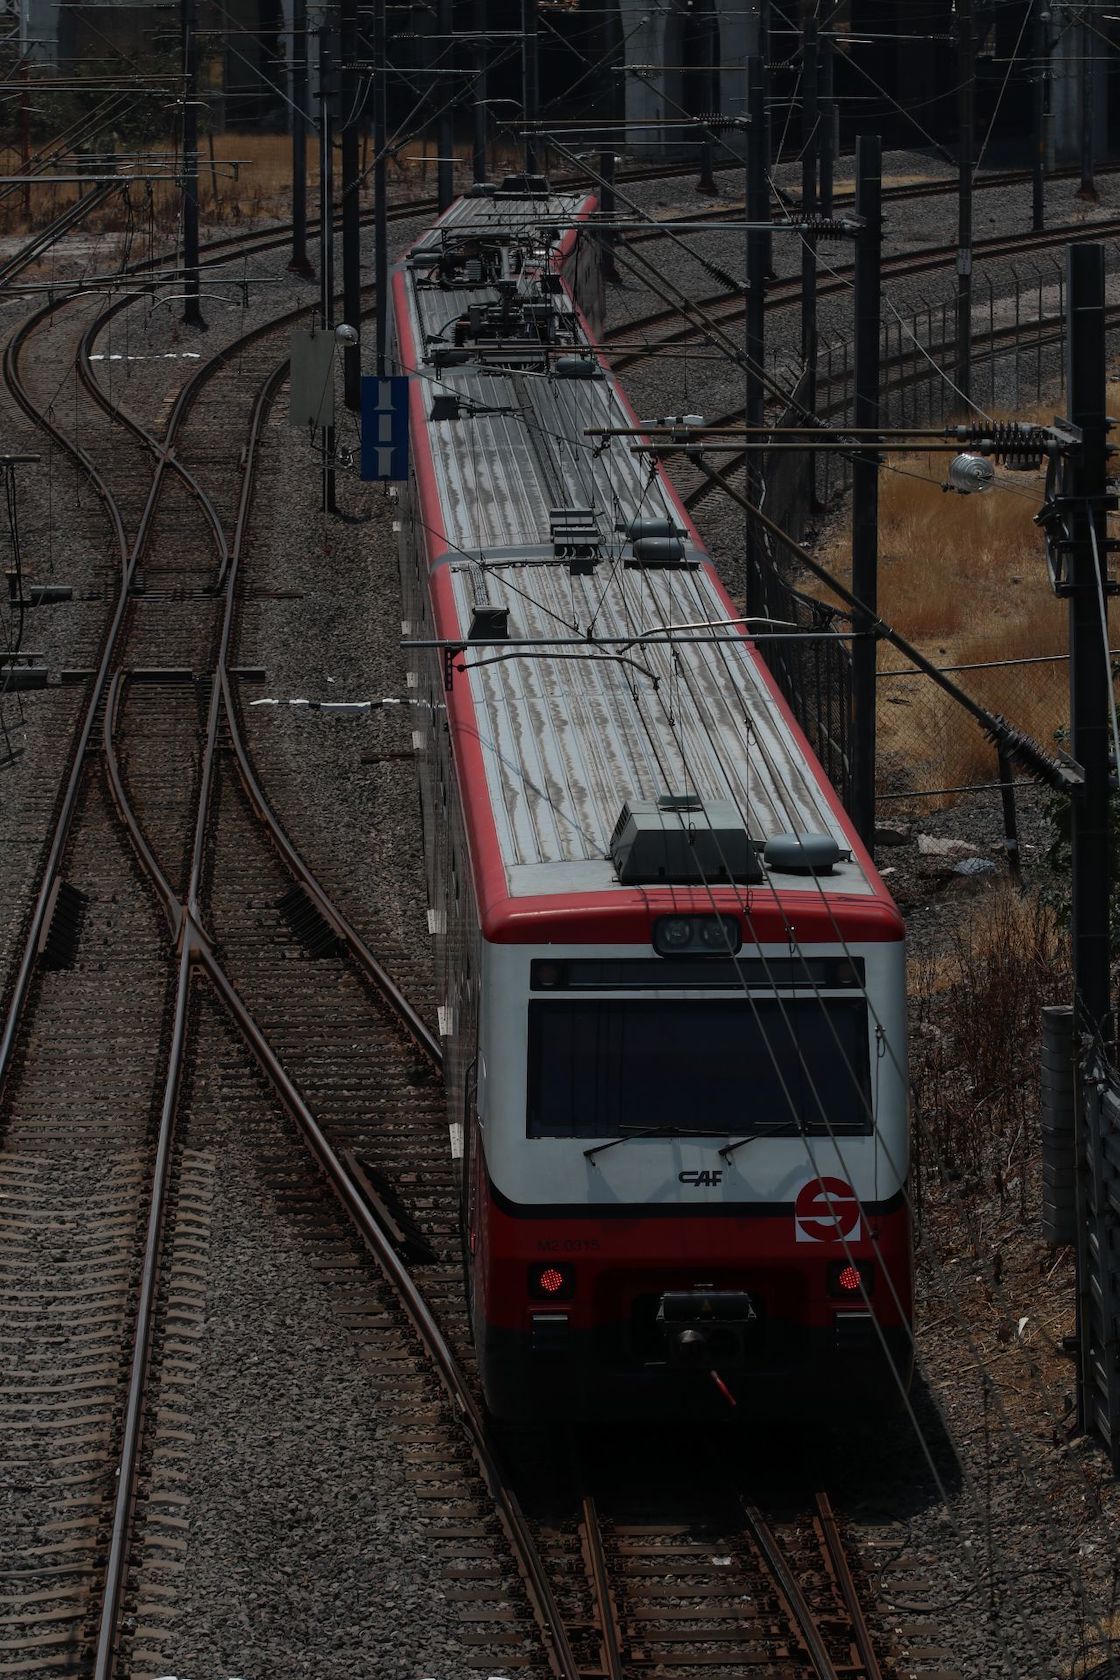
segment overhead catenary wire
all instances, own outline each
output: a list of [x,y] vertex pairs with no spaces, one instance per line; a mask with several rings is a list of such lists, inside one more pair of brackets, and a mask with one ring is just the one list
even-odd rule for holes
[[[808,1076],[814,1099],[828,1128],[830,1139],[840,1161],[847,1180],[854,1185],[857,1181],[844,1159],[844,1147],[829,1123],[827,1110],[816,1088],[811,1072],[806,1064],[802,1063]],[[800,943],[797,939],[792,928],[787,922],[787,931],[791,950],[802,956],[809,982],[820,1000],[820,992],[814,981],[810,964],[806,958]],[[804,1125],[799,1116],[799,1129],[803,1135],[807,1154],[818,1179],[824,1178],[820,1162],[815,1147],[804,1134]],[[909,1414],[923,1448],[928,1451],[923,1432],[914,1413],[908,1395],[902,1394]],[[850,1245],[844,1234],[844,1228],[838,1213],[836,1216],[837,1229],[846,1255],[850,1261],[855,1258]],[[678,738],[677,743],[682,765],[686,778],[690,778],[691,770],[689,757],[682,741]],[[829,913],[837,936],[843,948],[851,959],[852,954],[829,904]],[[694,716],[703,726],[705,711],[695,691],[692,696],[694,704]],[[937,1474],[935,1467],[930,1465],[949,1512],[951,1519],[955,1521],[952,1509],[948,1502],[948,1496]],[[901,1168],[901,1164],[892,1161],[892,1166],[901,1183],[905,1183],[905,1175]],[[972,1338],[970,1326],[965,1322],[963,1327],[970,1344],[978,1357],[978,1351]],[[829,903],[823,885],[818,881],[813,882],[821,896],[822,902]],[[757,934],[752,931],[755,946],[765,963],[765,956]],[[867,1296],[866,1290],[861,1287],[861,1292],[870,1311],[875,1317],[875,1309],[874,1305]],[[868,995],[864,985],[863,992],[872,1014],[873,1018],[877,1018],[872,1001]],[[869,1231],[873,1231],[874,1227],[871,1222],[871,1218],[861,1206],[861,1212],[868,1225]],[[780,995],[780,983],[771,977],[771,987],[776,995]],[[886,1046],[887,1052],[892,1058],[897,1059],[887,1034]],[[709,883],[705,881],[705,886],[714,907],[718,908]],[[1087,1611],[1082,1595],[1082,1604],[1083,1630],[1087,1623]],[[835,1032],[834,1023],[830,1022],[837,1040],[838,1047],[846,1058],[846,1053]],[[733,799],[738,803],[733,786],[729,780],[728,789]],[[723,658],[726,663],[726,650],[721,649],[719,657]],[[770,882],[771,889],[774,893],[775,903],[778,903],[776,890]],[[1003,1413],[1003,1421],[1009,1428],[1007,1416]],[[744,990],[748,990],[744,976],[743,981]],[[901,1305],[896,1298],[896,1305],[901,1311]],[[910,1196],[904,1191],[908,1204]],[[831,1197],[828,1195],[827,1199],[831,1208]],[[698,791],[693,780],[693,791]],[[744,814],[744,820],[749,817],[749,812]],[[670,716],[669,722],[672,729],[673,721]],[[855,1078],[854,1071],[849,1068],[853,1078]],[[725,869],[728,861],[723,858]],[[892,1282],[888,1271],[888,1283]],[[643,724],[648,728],[643,715]],[[665,785],[672,785],[671,779]],[[857,1190],[857,1201],[860,1200]],[[729,949],[729,955],[734,955]],[[1077,1583],[1075,1576],[1075,1591]],[[880,1025],[877,1032],[882,1030]],[[873,1247],[877,1245],[873,1240]],[[905,1323],[905,1314],[902,1319]],[[748,923],[751,921],[748,915]]]
[[[550,803],[555,803],[555,793],[550,792],[545,795],[549,800]],[[807,1151],[812,1157],[812,1147],[811,1145],[807,1147]],[[677,703],[679,705],[679,699]]]
[[[854,1264],[856,1257],[840,1212],[836,1209],[831,1193],[828,1189],[820,1155],[805,1128],[805,1121],[791,1095],[756,1007],[745,976],[736,961],[736,970],[740,976],[743,991],[761,1030],[766,1047],[772,1057],[783,1091],[803,1142],[811,1168],[824,1189],[826,1202],[833,1216],[839,1240],[847,1259]],[[896,1378],[903,1404],[949,1517],[963,1540],[963,1535],[951,1501],[934,1461],[930,1445],[914,1410],[913,1403],[897,1371]],[[828,1140],[834,1149],[846,1179],[854,1187],[859,1180],[845,1160],[843,1147],[829,1121],[828,1110],[818,1089],[811,1069],[802,1055],[802,1067],[808,1081],[814,1102],[820,1113],[829,1134]],[[825,1007],[819,988],[815,982],[810,964],[784,912],[780,912],[786,921],[790,951],[801,956],[809,983],[822,1006]],[[780,999],[782,995],[780,983],[774,976],[749,912],[746,917],[753,944],[767,970],[771,994]],[[875,1304],[870,1298],[861,1280],[861,1296],[872,1318],[890,1369],[894,1368]],[[699,792],[692,777],[689,756],[682,740],[677,735],[676,743],[685,777],[692,782],[693,792]],[[871,1234],[873,1250],[878,1250],[878,1242],[872,1220],[856,1190],[856,1197],[861,1216]],[[881,1264],[880,1270],[885,1275],[903,1323],[906,1324],[906,1315],[894,1289],[893,1280],[888,1268]],[[719,906],[711,885],[700,866],[704,888],[714,909],[718,910]],[[694,717],[703,723],[704,711],[697,696],[693,693]],[[905,1185],[905,1176],[900,1163],[891,1162],[896,1174]],[[852,954],[838,927],[836,931],[842,946],[851,959]],[[972,1340],[970,1327],[964,1323],[965,1334],[976,1353],[975,1345]],[[726,871],[727,861],[717,836],[716,842]],[[862,989],[865,1000],[874,1012],[865,984]],[[786,1028],[792,1039],[792,1029],[783,1006]],[[737,806],[738,801],[730,780],[727,786]],[[781,908],[773,883],[769,883],[775,902]],[[824,888],[819,882],[814,882],[821,896],[825,897]],[[643,726],[649,735],[649,723],[640,713]],[[674,778],[670,777],[666,768],[666,785],[673,785]],[[657,738],[650,735],[651,743],[657,752]],[[736,958],[729,943],[728,953],[734,963]],[[1085,1624],[1086,1608],[1082,1601],[1083,1627]],[[672,730],[674,721],[670,716],[668,721]],[[875,1116],[872,1112],[872,1127],[875,1127]],[[903,1193],[909,1204],[909,1198],[904,1189]],[[842,1054],[846,1054],[836,1038]],[[830,1023],[835,1034],[834,1023]],[[909,1334],[913,1343],[912,1330]]]

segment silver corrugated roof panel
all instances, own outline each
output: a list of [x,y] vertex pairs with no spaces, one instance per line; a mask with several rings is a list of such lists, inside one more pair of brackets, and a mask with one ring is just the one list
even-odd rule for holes
[[[793,832],[831,833],[843,848],[848,842],[818,784],[804,772],[786,721],[744,645],[735,641],[630,646],[623,660],[604,650],[469,647],[465,654],[502,852],[514,894],[543,891],[539,865],[594,865],[564,878],[589,890],[610,881],[609,838],[624,800],[681,792],[734,802],[754,839]],[[666,626],[724,620],[726,609],[705,570],[644,572],[605,564],[591,577],[571,577],[565,565],[486,567],[486,599],[509,609],[510,639],[581,636],[593,621],[599,638],[630,637]],[[467,564],[451,562],[460,621],[466,627],[478,591]],[[840,866],[835,884],[845,890],[867,890],[861,870],[850,864]]]
[[[627,568],[625,530],[635,518],[680,520],[679,512],[646,458],[632,453],[633,439],[590,440],[588,428],[629,426],[631,419],[609,380],[556,379],[545,372],[541,367],[489,371],[475,362],[442,370],[433,390],[452,389],[464,402],[463,418],[429,424],[428,431],[449,554],[458,620],[465,638],[476,601],[508,608],[510,640],[572,638],[583,645],[530,649],[472,644],[464,651],[494,813],[512,894],[598,889],[614,881],[608,841],[624,801],[685,792],[734,803],[757,841],[792,832],[831,834],[846,851],[845,834],[744,641],[737,637],[715,582],[702,565],[663,570]],[[602,554],[594,573],[579,576],[553,557],[550,509],[594,509]],[[408,288],[417,343],[473,304],[497,295],[482,288],[447,290]],[[713,639],[641,645],[641,635],[671,627],[713,626]],[[461,222],[479,213],[508,228],[511,202],[475,199],[451,212]],[[830,879],[839,891],[871,891],[859,865],[845,861]],[[788,878],[782,888],[820,891],[811,879]],[[551,200],[549,212],[574,211],[581,199]],[[590,635],[631,645],[589,648]],[[532,211],[513,204],[517,216],[532,224]],[[686,556],[701,557],[686,537]]]

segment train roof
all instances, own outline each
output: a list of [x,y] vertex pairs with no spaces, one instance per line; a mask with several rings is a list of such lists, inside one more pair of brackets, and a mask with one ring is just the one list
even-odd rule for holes
[[[474,826],[475,843],[496,848],[510,900],[625,891],[611,856],[611,838],[624,804],[682,794],[735,806],[755,843],[790,833],[831,835],[843,855],[827,878],[782,876],[782,894],[851,895],[891,902],[763,662],[738,627],[733,606],[667,478],[633,449],[635,438],[591,439],[588,429],[633,426],[633,416],[605,366],[591,359],[585,324],[568,288],[552,277],[564,256],[571,275],[582,258],[573,234],[555,237],[567,221],[574,230],[590,206],[571,194],[531,200],[462,199],[418,244],[394,277],[399,362],[412,380],[412,431],[418,514],[428,554],[438,636],[461,643],[448,703],[467,803],[485,801],[487,820]],[[493,636],[496,610],[509,642],[471,640],[472,629]],[[546,300],[527,331],[518,310]],[[484,319],[506,308],[488,342]],[[485,789],[468,785],[481,771]],[[532,335],[547,329],[547,348]]]

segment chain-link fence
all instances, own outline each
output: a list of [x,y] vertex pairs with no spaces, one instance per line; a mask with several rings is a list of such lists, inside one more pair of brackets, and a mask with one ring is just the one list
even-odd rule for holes
[[[978,269],[975,274],[971,375],[972,403],[981,411],[1026,414],[1063,392],[1066,337],[1064,259],[1045,252],[1037,259],[1008,265],[998,289],[992,276]],[[949,423],[967,408],[954,384],[956,291],[940,283],[920,295],[917,305],[899,308],[884,294],[880,349],[881,422],[885,428]],[[821,332],[819,344],[817,413],[835,427],[853,421],[854,353],[850,338]],[[819,456],[817,494],[826,503],[849,487],[849,464],[841,455]],[[803,371],[784,351],[768,360],[772,385],[803,394],[805,387]],[[788,478],[793,470],[771,455],[769,466]],[[1120,244],[1109,244],[1110,263],[1120,270]],[[1110,329],[1120,328],[1120,307],[1112,308],[1109,317]],[[799,412],[793,402],[785,419]]]
[[[877,798],[881,806],[918,799],[927,805],[950,802],[968,793],[997,792],[1008,767],[998,764],[996,750],[972,718],[955,700],[911,667],[903,667],[893,654],[882,661],[878,676]],[[991,712],[1002,715],[1052,753],[1069,723],[1068,656],[1029,657],[941,667],[962,689]]]
[[[973,794],[1006,802],[1013,772],[961,706],[882,643],[879,670],[877,791],[882,817],[907,800],[928,809]],[[976,274],[971,393],[983,412],[1060,406],[1065,354],[1065,277],[1062,257],[1048,255],[1013,268],[998,294],[991,276]],[[767,659],[842,799],[848,792],[849,625],[847,619],[791,587],[800,574],[796,552],[770,543],[770,565],[778,575],[766,584],[765,611],[775,618],[788,618],[812,634],[801,647],[776,642],[766,649]],[[955,359],[955,293],[946,287],[905,314],[885,300],[881,348],[881,415],[884,428],[950,424],[964,407],[951,378]],[[1069,727],[1068,660],[1061,653],[978,660],[946,644],[944,668],[965,691],[1052,751]],[[850,485],[850,459],[843,452],[772,449],[766,459],[764,505],[772,520],[799,541]],[[817,412],[835,427],[852,421],[854,366],[850,342],[825,340],[820,352]],[[780,423],[803,423],[805,386],[803,371],[774,363],[772,373],[794,395]],[[997,652],[1006,626],[990,625],[991,648]],[[898,563],[920,569],[924,556],[916,551]],[[1120,306],[1109,310],[1109,331],[1120,330]],[[1042,539],[1038,539],[1039,586],[1043,588]],[[1051,647],[1063,645],[1059,614]],[[913,635],[936,658],[929,635]]]

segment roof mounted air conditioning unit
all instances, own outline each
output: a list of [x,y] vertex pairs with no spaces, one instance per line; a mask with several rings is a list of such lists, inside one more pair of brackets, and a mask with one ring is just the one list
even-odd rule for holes
[[622,884],[693,884],[759,883],[764,877],[755,849],[737,809],[730,801],[703,801],[690,795],[668,795],[657,801],[629,800],[624,804],[610,841],[610,855]]

